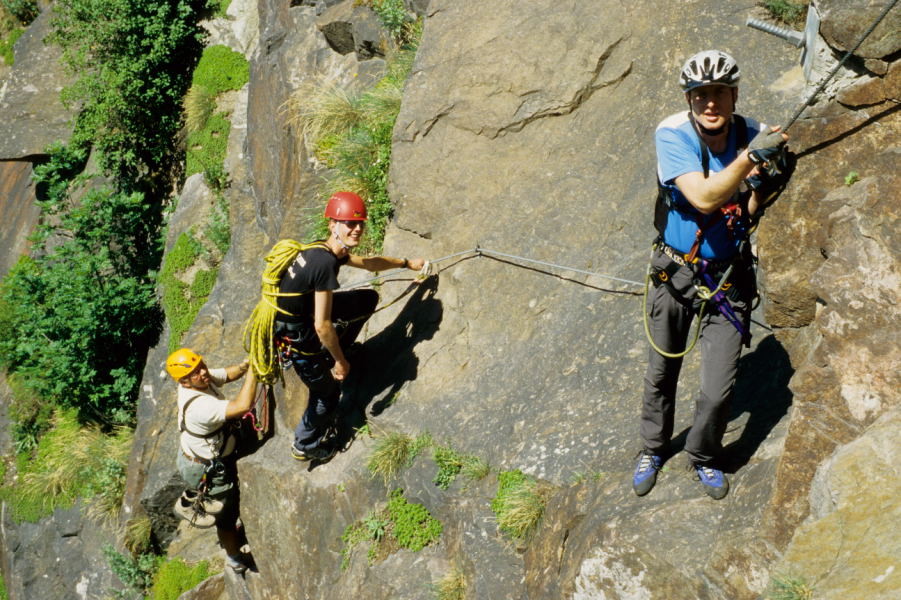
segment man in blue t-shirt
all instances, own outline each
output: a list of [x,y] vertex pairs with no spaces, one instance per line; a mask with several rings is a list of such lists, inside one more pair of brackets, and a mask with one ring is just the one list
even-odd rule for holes
[[[656,482],[657,473],[670,452],[668,447],[673,432],[676,388],[692,319],[699,311],[702,360],[701,387],[692,424],[684,448],[706,493],[717,500],[726,496],[730,484],[715,462],[720,452],[741,349],[749,341],[748,329],[752,301],[756,296],[755,276],[747,237],[751,218],[760,208],[761,198],[745,184],[745,179],[758,173],[758,166],[776,158],[788,137],[754,120],[734,114],[740,72],[732,56],[720,51],[703,51],[687,59],[679,79],[690,109],[662,120],[655,133],[660,193],[654,219],[661,236],[651,260],[654,288],[649,294],[646,319],[652,344],[645,378],[640,431],[644,446],[633,476],[633,490],[640,496],[649,492]],[[716,290],[721,281],[724,285],[717,297],[706,301],[698,296],[698,288]]]

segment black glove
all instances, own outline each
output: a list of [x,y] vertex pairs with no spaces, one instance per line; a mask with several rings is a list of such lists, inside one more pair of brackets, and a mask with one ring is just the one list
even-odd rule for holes
[[797,160],[796,155],[784,146],[776,156],[772,157],[766,167],[761,167],[758,173],[745,180],[749,188],[758,192],[761,203],[760,209],[765,208],[774,202],[786,187],[796,167]]
[[767,131],[760,131],[748,145],[748,154],[751,161],[757,165],[768,162],[777,156],[780,152],[786,141],[779,132]]

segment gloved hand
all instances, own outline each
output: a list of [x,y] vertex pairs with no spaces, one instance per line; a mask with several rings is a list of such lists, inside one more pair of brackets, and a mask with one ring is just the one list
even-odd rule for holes
[[747,148],[749,157],[752,162],[757,165],[768,162],[779,154],[786,141],[782,133],[777,132],[771,131],[761,131],[752,139]]

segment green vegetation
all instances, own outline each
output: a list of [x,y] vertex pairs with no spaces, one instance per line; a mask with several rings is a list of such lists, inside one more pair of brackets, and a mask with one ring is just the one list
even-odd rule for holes
[[210,4],[214,7],[214,15],[217,17],[221,17],[223,18],[227,16],[227,10],[230,5],[231,0],[210,0]]
[[[162,305],[170,326],[169,351],[174,351],[180,346],[182,338],[192,324],[197,314],[205,303],[215,283],[218,270],[194,268],[205,254],[208,255],[213,248],[208,248],[189,232],[180,235],[166,257],[158,279],[162,292]],[[214,262],[218,264],[218,256]]]
[[[381,250],[386,227],[393,213],[393,207],[387,192],[387,181],[390,164],[392,131],[400,107],[403,85],[410,71],[420,35],[416,29],[409,42],[388,53],[386,76],[371,89],[361,93],[353,93],[328,80],[308,83],[299,87],[284,105],[288,121],[300,131],[311,153],[329,169],[329,174],[320,191],[322,203],[336,190],[349,190],[360,194],[367,202],[369,222],[361,251],[377,253]],[[321,238],[327,236],[327,222],[320,216],[312,226],[312,237]]]
[[767,600],[813,600],[814,588],[806,582],[803,578],[791,575],[777,575],[772,578],[769,587],[765,596]]
[[149,596],[149,600],[176,600],[184,592],[191,589],[198,584],[212,575],[208,561],[204,561],[191,565],[187,564],[180,557],[162,563],[158,568],[154,576]]
[[803,26],[806,16],[808,1],[795,2],[788,0],[764,0],[761,5],[776,19],[786,24],[794,26]]
[[[152,554],[142,554],[134,557],[124,555],[118,552],[110,545],[104,545],[102,550],[108,561],[112,571],[127,588],[130,592],[140,594],[142,598],[147,595],[153,583],[155,574],[162,559]],[[118,593],[119,598],[129,598],[131,594]]]
[[454,567],[434,585],[435,596],[436,600],[465,600],[466,596],[466,584],[465,575],[460,568]]
[[0,54],[6,65],[11,66],[14,64],[14,46],[16,42],[25,30],[22,28],[16,28],[0,37]]
[[422,434],[414,439],[403,433],[395,432],[380,437],[375,449],[369,459],[367,466],[373,477],[381,476],[386,486],[403,469],[411,465],[420,452],[432,444],[431,436],[427,433]]
[[517,540],[526,538],[534,529],[542,517],[546,503],[547,492],[541,489],[536,480],[518,470],[503,471],[498,474],[498,491],[491,503],[491,507],[497,518],[498,525],[501,530]]
[[407,14],[405,5],[403,0],[370,0],[369,4],[374,12],[378,15],[382,23],[389,32],[394,40],[400,42],[404,41],[405,33],[411,20]]
[[138,516],[128,520],[124,529],[124,546],[134,555],[146,553],[150,550],[152,531],[152,523],[150,518],[145,512]]
[[112,435],[107,435],[95,426],[80,426],[74,411],[59,411],[54,415],[52,428],[41,437],[33,457],[26,453],[17,455],[16,482],[4,482],[0,489],[0,499],[9,503],[13,520],[34,522],[51,513],[54,509],[71,507],[77,497],[88,498],[88,516],[99,522],[111,525],[117,518],[124,493],[125,469],[132,443],[133,433],[130,429],[120,428]]
[[423,505],[409,502],[403,495],[403,489],[396,489],[390,495],[387,507],[377,512],[371,512],[362,520],[347,527],[341,537],[344,547],[342,551],[342,570],[347,568],[354,548],[361,543],[370,542],[367,554],[370,564],[388,555],[396,548],[405,548],[415,552],[434,542],[439,538],[443,528],[442,524],[432,516]]
[[[42,222],[32,239],[36,258],[22,257],[0,285],[0,364],[17,377],[19,390],[29,396],[28,406],[45,403],[78,410],[81,417],[113,425],[131,424],[146,349],[159,337],[159,315],[151,266],[153,252],[147,245],[155,236],[154,225],[141,218],[146,212],[142,193],[117,193],[104,189],[92,189],[76,201],[68,197],[52,198],[41,204],[43,213],[55,219]],[[38,433],[41,427],[21,419],[22,411],[15,411],[21,433]],[[51,175],[41,167],[36,169],[39,185],[56,186]],[[22,451],[29,445],[18,435],[16,441]],[[52,249],[45,241],[56,237]]]
[[119,186],[130,188],[138,182],[149,183],[148,179],[168,177],[168,167],[177,157],[173,140],[181,125],[181,102],[188,86],[189,68],[199,51],[202,31],[196,24],[207,0],[174,0],[162,3],[151,0],[58,0],[54,5],[53,32],[47,40],[62,47],[64,62],[77,77],[75,83],[63,91],[63,101],[81,106],[71,144],[79,148],[94,146],[102,172],[113,176]]
[[202,172],[211,188],[222,190],[227,179],[222,173],[222,165],[225,157],[230,126],[227,112],[215,113],[217,98],[226,91],[241,89],[249,80],[249,64],[242,54],[220,45],[206,47],[193,74],[191,86],[184,100],[184,106],[187,132],[186,176]]
[[420,550],[438,539],[443,529],[442,523],[431,516],[427,509],[421,504],[410,503],[403,495],[403,490],[399,489],[393,491],[389,500],[387,511],[393,526],[391,533],[395,536],[400,546],[415,552]]
[[433,481],[440,489],[448,489],[459,474],[471,480],[477,480],[487,476],[490,470],[489,465],[479,457],[461,454],[451,448],[442,446],[434,446],[433,451],[433,459],[438,467],[438,471]]
[[37,17],[40,11],[36,0],[0,0],[0,7],[6,13],[10,15],[23,25],[28,25]]
[[860,177],[857,171],[851,171],[844,177],[844,182],[846,186],[850,186],[860,180]]

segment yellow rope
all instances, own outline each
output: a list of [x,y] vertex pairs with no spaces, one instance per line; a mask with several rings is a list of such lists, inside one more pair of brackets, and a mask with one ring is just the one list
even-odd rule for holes
[[302,244],[293,240],[285,239],[277,242],[265,257],[266,266],[262,275],[261,298],[245,324],[243,333],[244,347],[250,358],[250,366],[258,380],[262,383],[270,385],[279,380],[283,381],[278,353],[273,340],[276,313],[291,314],[277,307],[275,300],[270,300],[278,297],[299,296],[303,293],[280,293],[278,290],[283,273],[296,258],[298,253],[304,250],[318,246],[326,247],[321,241],[308,244]]

